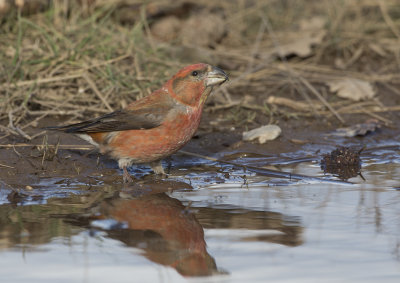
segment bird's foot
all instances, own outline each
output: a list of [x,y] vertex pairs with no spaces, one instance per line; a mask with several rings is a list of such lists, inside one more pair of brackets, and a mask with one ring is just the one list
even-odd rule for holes
[[159,161],[155,161],[150,163],[150,165],[155,174],[162,178],[168,176],[165,172],[162,165],[162,161],[161,160]]
[[134,181],[132,177],[129,173],[126,166],[124,166],[123,169],[123,182],[126,183],[133,183],[133,181]]

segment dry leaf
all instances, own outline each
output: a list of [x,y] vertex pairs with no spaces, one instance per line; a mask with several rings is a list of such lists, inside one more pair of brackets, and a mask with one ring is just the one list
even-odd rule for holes
[[343,79],[331,81],[326,83],[329,87],[330,91],[337,94],[338,96],[356,101],[373,98],[376,93],[373,87],[369,82],[353,78],[343,78]]
[[182,25],[182,23],[177,17],[173,16],[168,16],[155,21],[151,27],[151,31],[152,35],[159,39],[163,41],[170,41],[175,40],[178,36],[178,34]]
[[279,126],[275,125],[267,125],[245,132],[243,132],[243,140],[246,141],[250,141],[258,138],[259,143],[263,144],[264,143],[269,140],[273,140],[277,138],[280,134],[281,133],[281,129]]
[[343,128],[338,128],[332,135],[347,137],[361,136],[365,136],[367,133],[377,131],[375,130],[381,127],[377,119],[371,119],[369,120],[368,120],[364,123],[354,125],[349,127]]
[[301,38],[298,39],[293,42],[283,45],[279,46],[279,50],[278,54],[281,56],[296,55],[302,58],[310,56],[312,53],[312,46],[314,46],[321,43],[326,33],[324,30],[319,32],[315,32],[303,33]]
[[294,33],[285,33],[285,43],[279,46],[278,55],[283,56],[296,55],[303,58],[312,55],[312,47],[321,43],[326,34],[324,27],[326,20],[320,17],[315,17],[308,20],[304,20],[300,22],[300,27],[298,31]]
[[319,30],[323,29],[326,23],[326,18],[318,16],[316,16],[310,19],[302,19],[299,24],[300,26],[300,30],[304,31],[311,30],[316,31],[314,30]]
[[214,46],[224,37],[227,31],[225,22],[222,16],[218,14],[214,13],[202,13],[198,14],[195,14],[188,18],[182,25],[180,33],[180,37],[181,41],[184,45],[193,46],[201,46],[205,47]]

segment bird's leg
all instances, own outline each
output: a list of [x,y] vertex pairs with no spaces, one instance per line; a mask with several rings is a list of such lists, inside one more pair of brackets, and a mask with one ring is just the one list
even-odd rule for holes
[[132,183],[133,181],[132,177],[129,173],[127,169],[127,166],[123,166],[123,182],[126,183]]
[[158,161],[154,161],[149,163],[149,164],[154,172],[155,174],[166,175],[165,173],[162,165],[162,161],[160,160]]

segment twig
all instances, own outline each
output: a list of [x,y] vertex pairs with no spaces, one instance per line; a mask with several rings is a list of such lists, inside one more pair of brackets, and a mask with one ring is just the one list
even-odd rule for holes
[[32,140],[32,138],[21,129],[18,127],[14,126],[13,120],[13,116],[12,111],[9,111],[8,115],[9,117],[9,126],[7,126],[19,135],[29,140]]
[[13,150],[19,158],[22,158],[26,160],[33,168],[37,169],[37,166],[29,159],[22,155],[16,150],[15,146],[12,146]]
[[239,101],[234,101],[236,102],[225,103],[227,104],[212,106],[213,107],[208,107],[204,110],[207,112],[209,112],[217,110],[226,109],[234,107],[239,105],[242,103]]
[[147,18],[146,13],[145,5],[143,5],[140,10],[141,20],[143,24],[143,26],[147,36],[148,36],[148,40],[151,48],[154,53],[156,52],[156,49],[154,41],[150,28]]
[[10,135],[10,134],[18,136],[20,135],[15,131],[7,127],[0,125],[0,129],[1,129],[9,134],[6,134],[6,136]]
[[0,183],[4,185],[5,186],[9,187],[12,191],[16,191],[16,189],[10,185],[5,182],[1,180],[0,179]]
[[400,90],[397,89],[387,83],[381,83],[390,90],[397,95],[400,95]]
[[[281,105],[286,106],[292,108],[296,110],[303,111],[309,111],[311,107],[310,106],[309,104],[299,101],[297,101],[290,99],[282,97],[270,96],[266,101],[267,103],[272,104]],[[317,105],[314,103],[315,108],[320,109],[321,109],[325,106],[319,105]]]
[[0,167],[10,168],[11,169],[15,169],[15,167],[3,164],[0,163]]
[[139,57],[137,53],[134,57],[134,65],[136,73],[136,77],[138,78],[142,78],[143,76],[141,70],[139,61]]
[[361,111],[366,114],[372,117],[384,122],[387,125],[392,125],[393,123],[392,121],[381,116],[377,114],[370,111],[365,110],[364,108],[360,108]]
[[[28,123],[21,127],[23,129],[24,129],[29,126],[37,122],[41,119],[48,115],[48,113],[44,113],[42,116],[38,117],[32,121]],[[2,128],[9,132],[8,134],[4,134],[6,135],[0,137],[0,140],[9,136],[10,135],[9,128],[5,127],[0,125],[0,128]],[[34,136],[35,137],[38,135],[34,135],[32,138],[32,140]]]
[[16,150],[15,146],[12,146],[13,150],[16,154],[18,157],[24,157]]
[[0,85],[0,88],[11,87],[17,87],[35,85],[39,85],[41,84],[55,82],[60,81],[73,79],[77,78],[82,77],[82,73],[80,72],[75,74],[69,75],[59,76],[47,78],[40,78],[32,80],[16,82],[17,83],[6,85],[8,86],[4,85],[6,84]]
[[337,117],[339,121],[341,121],[344,125],[345,121],[333,107],[325,100],[322,96],[307,80],[300,76],[298,78],[313,94],[319,99],[320,99],[323,104]]
[[113,109],[106,100],[103,95],[98,89],[96,85],[93,81],[86,72],[82,77],[87,81],[89,85],[95,93],[107,108],[110,112],[114,111]]
[[225,88],[221,89],[221,91],[223,94],[225,98],[228,102],[228,103],[232,103],[233,101],[229,92],[227,89],[228,88]]
[[[368,109],[369,112],[374,113],[391,112],[395,112],[400,111],[400,106],[394,106],[390,107],[375,107],[372,109]],[[364,110],[358,109],[349,110],[351,109],[345,109],[347,110],[340,110],[339,112],[343,114],[345,113],[349,114],[353,114],[364,113]],[[330,112],[322,111],[317,112],[322,115],[325,115]]]
[[360,107],[371,106],[376,106],[376,103],[372,101],[365,101],[356,103],[353,102],[349,105],[345,105],[340,108],[337,109],[337,112],[340,113],[352,113],[350,112],[354,109],[360,109]]
[[[89,146],[81,145],[61,145],[57,144],[55,145],[46,145],[50,148],[66,149],[81,150],[91,150],[95,147],[88,145]],[[0,148],[7,148],[26,147],[40,147],[44,145],[42,144],[34,144],[21,143],[17,144],[10,144],[0,145]]]
[[232,108],[232,107],[239,106],[239,107],[254,110],[265,111],[265,107],[255,104],[253,104],[245,103],[241,101],[235,101],[233,102],[221,105],[214,106],[212,107],[208,107],[205,111],[209,112],[217,110]]
[[380,0],[379,1],[379,7],[385,22],[396,37],[400,40],[400,33],[397,29],[396,25],[395,24],[388,13],[386,4],[384,1]]
[[31,136],[32,140],[39,136],[43,135],[47,133],[47,131],[40,131],[40,132],[35,134]]
[[361,56],[363,54],[364,50],[363,46],[360,46],[353,54],[351,58],[347,61],[344,64],[344,69],[346,69],[350,66],[354,64]]

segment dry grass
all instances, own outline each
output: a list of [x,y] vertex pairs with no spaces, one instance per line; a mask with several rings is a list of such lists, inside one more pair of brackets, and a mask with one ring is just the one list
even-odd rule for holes
[[[383,116],[389,111],[399,111],[400,107],[382,102],[381,91],[400,98],[400,3],[394,0],[384,1],[375,0],[361,1],[310,1],[304,0],[272,1],[210,1],[206,0],[188,1],[193,6],[184,6],[182,1],[75,1],[52,1],[51,7],[42,7],[42,12],[25,14],[17,9],[4,15],[0,26],[0,124],[4,125],[0,130],[8,134],[20,135],[30,140],[34,136],[26,134],[26,129],[37,125],[43,117],[54,116],[77,120],[105,113],[123,107],[132,100],[145,96],[158,87],[180,67],[190,62],[205,61],[222,67],[230,73],[231,80],[212,101],[215,105],[210,110],[220,111],[233,107],[248,109],[271,120],[271,115],[288,117],[311,116],[334,116],[343,123],[347,122],[344,115],[350,113],[365,113],[390,125],[391,119]],[[192,32],[196,34],[206,29],[207,17],[212,14],[223,19],[224,35],[214,41],[196,42],[190,41],[183,32],[163,42],[155,34],[154,26],[158,21],[165,20],[165,15],[176,17],[182,28],[189,24],[189,19],[199,15],[204,18]],[[324,81],[346,77],[361,79],[371,83],[379,90],[375,99],[361,104],[339,98],[329,92]],[[305,28],[303,24],[317,17],[323,19],[323,25],[316,32],[323,32],[322,41],[311,35],[308,43],[301,42],[313,28],[312,24]],[[272,96],[283,96],[291,102],[283,104],[268,102],[267,97]],[[246,119],[250,122],[254,120],[253,114],[248,114]],[[251,95],[255,100],[243,99]],[[305,56],[296,53],[306,52]],[[232,122],[238,119],[233,115]],[[212,33],[207,36],[212,39]]]

